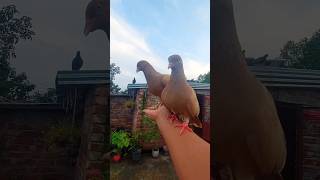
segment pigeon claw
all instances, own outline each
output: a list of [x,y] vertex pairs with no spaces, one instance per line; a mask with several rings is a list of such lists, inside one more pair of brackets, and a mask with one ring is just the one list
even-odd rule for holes
[[187,122],[184,122],[181,124],[176,125],[176,127],[180,127],[181,129],[179,135],[180,133],[180,137],[183,133],[183,132],[187,130],[187,131],[192,132],[192,129],[189,127]]
[[172,123],[178,119],[176,115],[172,113],[168,116],[168,118],[170,121]]

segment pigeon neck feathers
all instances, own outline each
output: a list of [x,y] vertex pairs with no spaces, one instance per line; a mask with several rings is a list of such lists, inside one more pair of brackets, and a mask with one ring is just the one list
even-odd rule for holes
[[144,66],[143,70],[142,70],[145,76],[147,81],[148,81],[152,78],[157,75],[159,75],[161,74],[157,72],[150,64],[146,63]]
[[241,52],[241,48],[236,29],[234,17],[233,8],[231,0],[230,1],[222,0],[216,0],[215,4],[213,7],[213,22],[215,22],[215,26],[213,26],[213,33],[214,37],[213,46],[214,51],[213,56],[214,56],[213,61],[213,71],[220,71],[225,73],[226,70],[235,70],[240,68],[246,68],[246,63],[244,58]]

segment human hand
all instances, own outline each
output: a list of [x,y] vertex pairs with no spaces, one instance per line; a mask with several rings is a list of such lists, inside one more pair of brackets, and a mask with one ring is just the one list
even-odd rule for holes
[[150,109],[146,109],[142,111],[146,114],[146,115],[152,119],[154,119],[156,121],[162,120],[166,120],[168,117],[170,113],[166,107],[162,105],[163,106],[161,106],[155,110]]

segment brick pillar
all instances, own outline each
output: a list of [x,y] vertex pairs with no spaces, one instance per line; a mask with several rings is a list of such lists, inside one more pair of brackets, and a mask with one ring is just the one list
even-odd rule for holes
[[[141,116],[142,109],[142,105],[144,94],[147,93],[146,96],[146,104],[145,108],[150,107],[155,107],[160,101],[158,97],[152,95],[149,91],[142,89],[141,89],[137,91],[136,100],[136,107],[133,120],[133,124],[132,129],[133,131],[137,130],[141,130],[144,131],[148,130],[147,127],[144,127],[142,121],[142,114]],[[161,136],[161,138],[158,141],[145,143],[143,145],[143,149],[149,149],[162,147],[164,145],[164,141]]]
[[105,130],[110,127],[106,127],[108,123],[106,118],[107,108],[107,87],[97,87],[89,90],[86,97],[85,103],[85,107],[84,118],[81,130],[81,143],[78,160],[78,171],[77,173],[78,179],[86,180],[93,176],[92,174],[101,174],[102,172],[100,171],[103,165],[102,157],[103,153],[106,134]]

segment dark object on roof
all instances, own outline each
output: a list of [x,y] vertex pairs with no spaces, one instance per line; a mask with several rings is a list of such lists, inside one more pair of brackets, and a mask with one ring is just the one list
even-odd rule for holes
[[136,82],[135,76],[132,82],[132,84],[135,84]]
[[83,61],[80,55],[80,51],[77,51],[76,55],[72,62],[72,70],[80,70],[83,64]]

